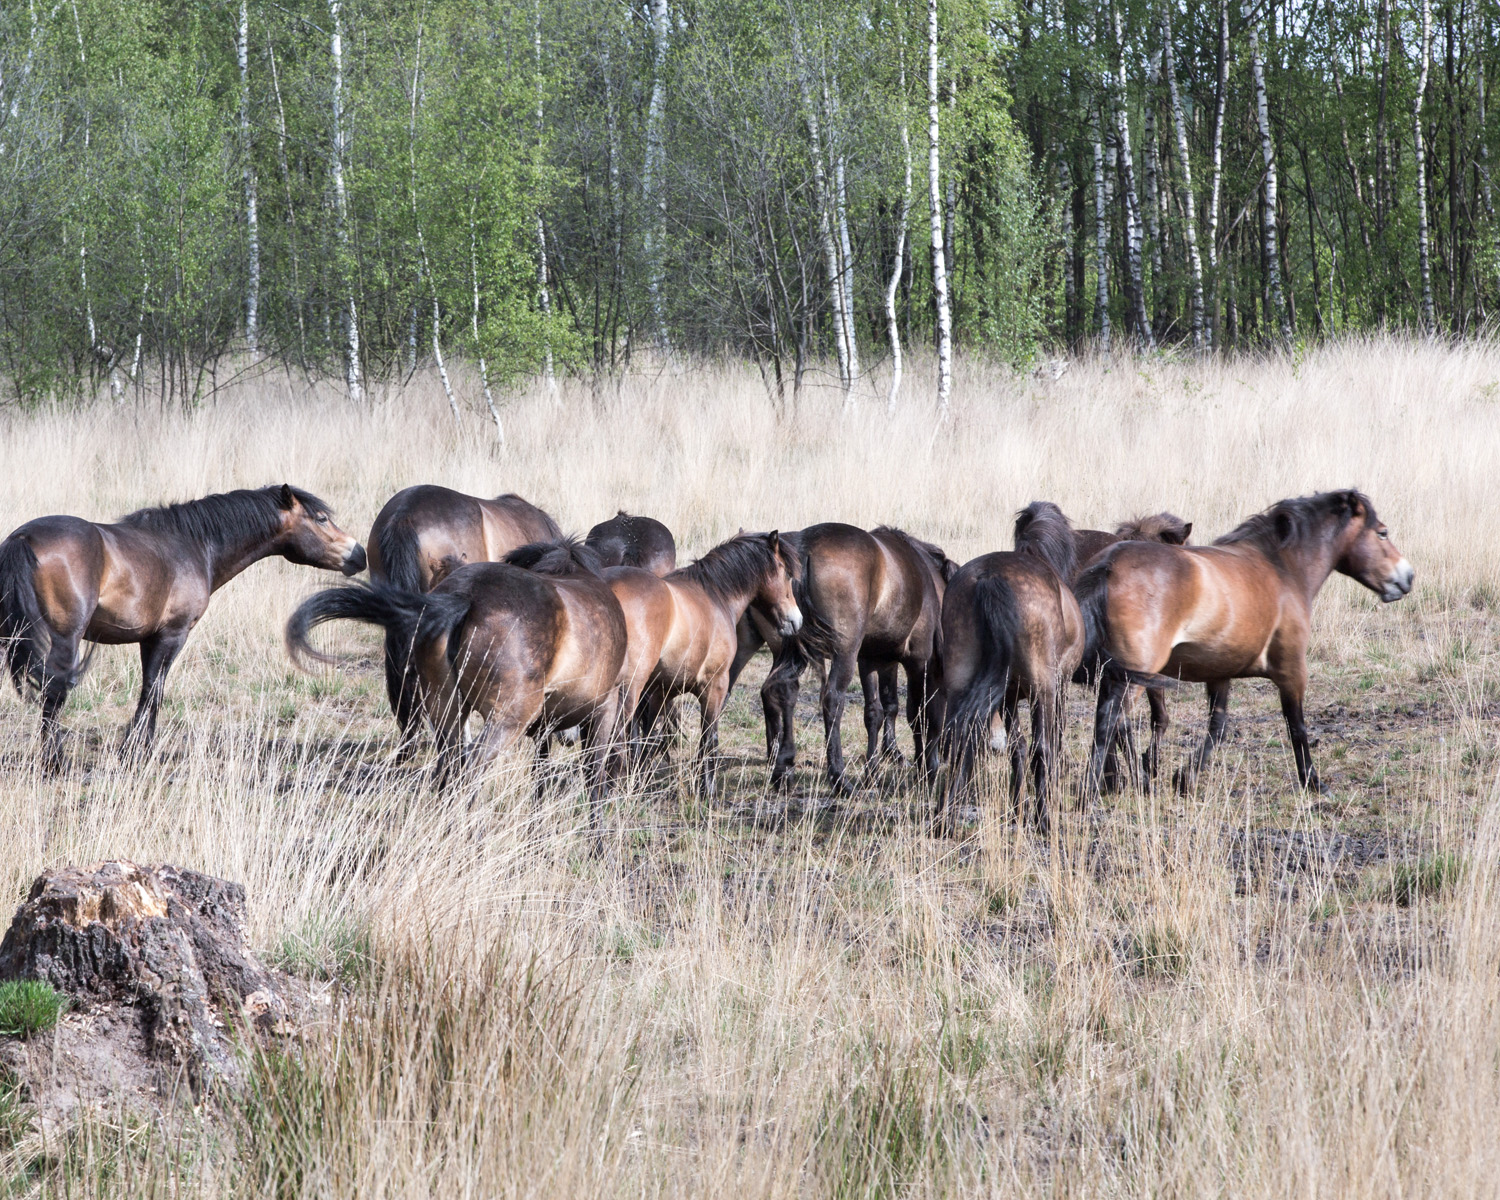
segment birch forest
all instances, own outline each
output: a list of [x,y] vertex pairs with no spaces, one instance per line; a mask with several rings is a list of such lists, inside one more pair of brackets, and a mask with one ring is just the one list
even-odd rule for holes
[[521,376],[570,374],[603,385],[635,362],[732,356],[754,364],[778,401],[812,382],[894,406],[916,363],[938,372],[941,403],[959,352],[1026,367],[1039,356],[1098,346],[1202,352],[1293,346],[1348,331],[1398,327],[1437,337],[1484,328],[1500,285],[1489,149],[1500,5],[1493,0],[1014,0],[203,0],[4,0],[0,12],[0,377],[6,401],[26,404],[102,393],[193,405],[234,374],[268,367],[342,381],[352,398],[434,368],[452,395],[451,365],[472,366],[493,413],[496,391]]

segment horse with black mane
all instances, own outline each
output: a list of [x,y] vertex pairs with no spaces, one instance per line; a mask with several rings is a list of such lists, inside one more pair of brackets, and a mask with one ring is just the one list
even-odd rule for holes
[[944,672],[944,743],[950,772],[935,812],[936,827],[950,833],[956,821],[957,800],[967,789],[977,753],[997,713],[1003,718],[1011,765],[1010,798],[1017,819],[1021,818],[1021,796],[1027,764],[1027,742],[1018,725],[1018,704],[1029,701],[1032,728],[1030,763],[1034,779],[1032,821],[1039,830],[1048,826],[1048,805],[1060,744],[1066,683],[1084,656],[1084,623],[1070,585],[1076,563],[1074,531],[1058,506],[1038,500],[1016,515],[1015,550],[989,553],[964,564],[946,588],[942,609]]
[[[472,563],[501,561],[507,553],[531,543],[550,543],[564,537],[553,517],[514,493],[488,499],[472,496],[441,486],[425,484],[404,488],[384,504],[371,527],[368,544],[371,582],[386,583],[407,592],[428,592],[459,567]],[[405,668],[409,647],[386,640],[385,668],[388,697],[401,731],[397,759],[407,759],[413,750],[421,709],[414,676]]]
[[1078,580],[1076,591],[1088,632],[1084,663],[1102,669],[1087,787],[1097,792],[1130,683],[1204,682],[1209,700],[1209,727],[1202,747],[1176,778],[1180,790],[1190,791],[1224,734],[1232,679],[1268,677],[1278,689],[1301,786],[1314,791],[1322,788],[1311,757],[1304,712],[1312,602],[1334,572],[1348,575],[1389,603],[1411,592],[1414,569],[1393,543],[1368,496],[1351,489],[1280,501],[1206,547],[1186,547],[1147,542],[1123,542],[1107,550]]
[[143,751],[153,741],[166,675],[215,591],[256,561],[274,554],[294,563],[353,574],[365,568],[366,553],[357,541],[334,524],[329,506],[309,492],[284,484],[214,495],[188,502],[138,510],[109,525],[62,514],[37,518],[18,527],[0,545],[0,638],[13,682],[22,696],[40,696],[44,760],[50,769],[60,764],[61,736],[57,715],[88,665],[89,654],[80,656],[80,643],[141,644],[142,688],[126,737],[126,747]]
[[[455,570],[426,594],[383,583],[323,590],[303,602],[289,620],[285,639],[292,658],[331,661],[310,647],[310,629],[329,620],[348,619],[380,626],[391,640],[410,647],[410,665],[438,744],[437,787],[444,788],[462,766],[474,779],[527,736],[545,738],[552,729],[580,725],[592,822],[597,830],[619,719],[620,681],[627,654],[627,627],[620,605],[599,572],[597,557],[575,539],[519,547],[499,563],[472,563]],[[485,719],[483,729],[466,751],[463,745],[464,724],[475,711]]]

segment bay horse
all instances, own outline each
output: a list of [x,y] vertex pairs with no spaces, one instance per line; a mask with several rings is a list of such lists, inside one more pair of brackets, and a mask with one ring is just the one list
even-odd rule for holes
[[1392,542],[1370,499],[1353,489],[1279,501],[1207,547],[1183,547],[1146,542],[1123,542],[1111,548],[1081,575],[1076,588],[1087,631],[1086,661],[1100,664],[1101,679],[1087,789],[1097,792],[1130,682],[1203,682],[1207,688],[1210,724],[1202,747],[1176,778],[1180,790],[1190,791],[1225,733],[1231,680],[1250,677],[1269,678],[1278,689],[1301,787],[1322,790],[1311,756],[1304,715],[1311,608],[1320,589],[1334,571],[1349,576],[1390,603],[1410,593],[1414,569]]
[[[429,592],[447,576],[466,563],[492,562],[525,545],[560,540],[563,534],[551,515],[517,495],[508,493],[488,500],[436,485],[422,484],[402,489],[387,501],[375,518],[368,540],[370,579],[409,592]],[[406,760],[414,749],[421,708],[415,682],[406,669],[407,647],[386,639],[384,661],[388,697],[399,726],[398,760]]]
[[294,563],[355,574],[366,566],[366,550],[333,522],[330,507],[309,492],[284,484],[208,496],[194,501],[138,510],[109,525],[62,514],[37,518],[18,527],[0,545],[0,636],[11,677],[21,696],[40,696],[44,761],[50,769],[60,765],[62,735],[57,715],[86,668],[89,655],[79,656],[80,643],[141,644],[142,688],[126,734],[126,749],[145,750],[153,741],[166,676],[213,593],[257,560],[275,555]]
[[602,567],[607,568],[623,566],[645,569],[658,576],[664,576],[676,569],[676,543],[670,529],[663,523],[653,518],[629,514],[620,509],[616,516],[591,528],[584,541],[598,556]]
[[[1112,533],[1099,530],[1073,530],[1076,560],[1073,583],[1089,564],[1111,546],[1121,541],[1152,541],[1176,545],[1187,544],[1193,525],[1166,511],[1151,516],[1136,518],[1118,525]],[[1161,744],[1170,723],[1165,690],[1157,687],[1145,688],[1149,707],[1151,735],[1148,749],[1142,756],[1141,763],[1148,788],[1157,771]],[[1117,750],[1125,752],[1129,771],[1134,772],[1134,740],[1130,722],[1122,719],[1118,727],[1116,745],[1107,753],[1102,784],[1107,791],[1116,791],[1121,784]],[[1086,670],[1077,677],[1077,682],[1092,682]]]
[[771,784],[786,787],[792,779],[796,754],[794,716],[801,675],[808,662],[829,662],[821,690],[828,784],[836,791],[849,792],[853,787],[846,776],[840,729],[848,688],[857,670],[862,685],[867,738],[866,775],[875,771],[884,735],[886,752],[896,758],[894,728],[897,705],[897,668],[905,668],[908,687],[908,720],[913,731],[917,759],[930,783],[937,771],[941,667],[940,616],[945,578],[957,569],[940,548],[886,525],[867,531],[842,523],[824,523],[801,530],[796,541],[801,561],[798,597],[805,622],[795,638],[785,638],[761,691],[767,724],[768,750],[776,749]]
[[[700,703],[701,727],[698,756],[700,794],[707,800],[715,793],[718,722],[733,681],[731,671],[738,647],[737,627],[748,610],[756,611],[787,639],[804,625],[794,585],[798,562],[776,531],[766,533],[740,534],[708,551],[695,562],[660,579],[638,568],[613,568],[604,575],[622,596],[622,606],[651,613],[649,635],[658,658],[641,692],[632,750],[639,757],[641,739],[648,735],[664,706],[678,696],[691,695]],[[627,692],[627,712],[635,708]]]
[[[516,562],[471,563],[454,570],[427,594],[376,581],[365,587],[332,587],[307,598],[292,615],[286,630],[286,646],[294,660],[332,661],[311,647],[307,636],[316,625],[339,618],[373,624],[410,650],[410,668],[418,680],[425,713],[435,732],[438,749],[435,785],[444,790],[461,768],[474,779],[528,735],[544,739],[553,728],[580,725],[592,826],[597,830],[619,718],[619,684],[627,653],[627,626],[618,601],[598,572],[597,558],[576,540],[517,549]],[[466,751],[463,745],[465,723],[475,711],[484,718],[483,729]]]
[[1039,500],[1017,514],[1014,550],[989,553],[966,563],[947,586],[942,607],[944,690],[944,745],[950,772],[935,812],[935,826],[949,833],[955,828],[957,800],[967,790],[979,746],[997,713],[1003,718],[1011,765],[1010,798],[1017,820],[1022,818],[1022,792],[1027,765],[1027,742],[1018,727],[1018,705],[1023,698],[1029,702],[1032,729],[1030,763],[1033,776],[1032,822],[1039,831],[1048,828],[1048,807],[1060,746],[1066,684],[1084,656],[1084,620],[1070,586],[1076,563],[1075,533],[1057,505]]

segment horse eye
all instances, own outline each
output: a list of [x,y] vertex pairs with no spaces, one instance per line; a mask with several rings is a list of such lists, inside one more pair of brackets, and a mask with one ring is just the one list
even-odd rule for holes
[[326,524],[328,521],[328,514],[324,513],[319,513],[316,518],[317,522],[321,524]]
[[1377,536],[1382,540],[1388,540],[1389,535],[1387,530],[1383,529],[1378,531]]

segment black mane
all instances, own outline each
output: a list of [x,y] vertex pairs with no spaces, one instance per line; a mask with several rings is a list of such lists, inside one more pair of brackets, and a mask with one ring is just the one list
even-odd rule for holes
[[1357,490],[1351,489],[1282,500],[1263,512],[1250,517],[1233,530],[1217,539],[1215,545],[1249,544],[1271,557],[1289,546],[1315,538],[1320,529],[1330,521],[1335,521],[1340,530],[1352,519],[1356,508],[1362,505],[1367,528],[1375,524],[1377,517],[1369,498]]
[[252,537],[270,538],[279,530],[284,507],[282,501],[284,490],[288,490],[311,516],[331,515],[331,510],[325,502],[310,493],[288,485],[271,485],[263,488],[237,490],[190,501],[136,510],[119,519],[118,524],[153,532],[174,535],[205,545],[222,545]]
[[711,549],[694,562],[673,572],[668,578],[680,578],[693,581],[719,600],[728,600],[754,589],[776,563],[768,534],[739,534]]
[[530,543],[507,553],[501,561],[507,564],[529,570],[537,574],[552,576],[569,576],[585,573],[597,576],[602,569],[598,555],[576,537],[563,537],[556,540]]
[[1071,524],[1056,504],[1045,501],[1034,501],[1017,514],[1014,531],[1014,543],[1016,551],[1033,555],[1043,560],[1065,581],[1071,580],[1076,567],[1076,544]]

